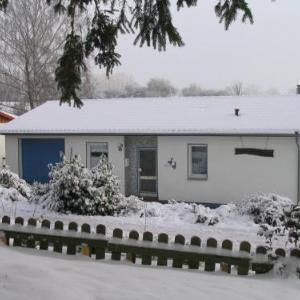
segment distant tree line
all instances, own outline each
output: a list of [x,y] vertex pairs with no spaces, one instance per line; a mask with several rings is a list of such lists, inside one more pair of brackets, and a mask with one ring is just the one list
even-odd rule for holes
[[256,86],[247,86],[237,80],[227,87],[218,89],[217,88],[211,89],[204,88],[197,84],[191,84],[181,89],[176,87],[168,80],[160,78],[152,78],[144,85],[139,84],[130,76],[121,73],[114,75],[108,79],[106,76],[92,75],[88,73],[83,82],[81,97],[90,99],[113,98],[129,98],[133,97],[137,98],[152,97],[166,97],[179,96],[190,97],[213,96],[232,96],[272,94],[273,95],[278,93],[277,89],[264,90]]

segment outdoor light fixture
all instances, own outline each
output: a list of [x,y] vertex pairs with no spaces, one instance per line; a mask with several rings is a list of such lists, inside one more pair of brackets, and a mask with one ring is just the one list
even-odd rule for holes
[[123,143],[120,143],[118,146],[118,150],[121,152],[123,149],[123,145],[124,147]]
[[172,156],[169,161],[167,163],[174,169],[176,169],[176,162],[174,158]]

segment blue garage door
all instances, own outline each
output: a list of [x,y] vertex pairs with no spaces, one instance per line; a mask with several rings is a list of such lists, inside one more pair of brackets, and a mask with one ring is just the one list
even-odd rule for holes
[[22,139],[21,143],[22,149],[22,173],[23,177],[27,182],[31,183],[35,181],[43,183],[47,182],[49,179],[49,171],[48,164],[52,163],[53,164],[61,160],[61,155],[64,151],[64,139]]

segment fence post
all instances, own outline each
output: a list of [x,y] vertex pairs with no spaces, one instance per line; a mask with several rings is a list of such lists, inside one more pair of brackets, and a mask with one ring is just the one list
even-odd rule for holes
[[[26,242],[26,244],[27,248],[31,248],[34,249],[35,247],[35,240],[33,235],[28,235]],[[37,223],[36,219],[30,218],[28,221],[28,229],[29,227],[33,227],[35,228]]]
[[[54,252],[62,253],[62,243],[61,238],[56,238],[56,240],[54,242],[54,246],[53,248]],[[64,224],[60,221],[56,221],[54,225],[54,229],[57,230],[63,231],[61,230],[63,230]]]
[[[149,250],[149,254],[143,254],[142,257],[142,265],[151,265],[152,261],[151,250]],[[144,232],[143,237],[143,241],[147,241],[152,242],[153,240],[153,234],[150,232]]]
[[[10,217],[6,216],[3,216],[2,221],[3,225],[4,224],[10,225],[11,219],[10,221]],[[8,232],[5,232],[6,240],[6,242],[5,240],[7,246],[11,245],[10,244],[10,236]]]
[[[100,259],[105,259],[105,248],[99,247],[97,246],[95,249],[96,258],[97,260]],[[96,232],[97,234],[106,235],[106,227],[104,225],[100,224],[96,226]],[[92,251],[94,251],[93,249]]]
[[[195,258],[196,259],[190,259],[188,262],[189,269],[199,269],[199,265],[200,265],[199,259]],[[194,247],[201,247],[201,240],[198,236],[195,236],[191,237],[191,240],[190,245]]]
[[[48,250],[48,241],[46,237],[44,238],[42,238],[40,242],[40,250]],[[50,221],[45,219],[45,220],[42,221],[41,226],[41,227],[49,230],[50,229],[50,225],[51,225]]]
[[[205,261],[205,271],[209,271],[211,272],[215,271],[215,262],[213,257],[207,257]],[[207,241],[207,247],[210,248],[217,248],[217,241],[213,238],[209,238]]]
[[10,225],[11,219],[10,221],[10,217],[7,216],[3,216],[2,221],[3,224],[6,224]]
[[[248,275],[250,266],[249,261],[248,262],[242,263],[240,263],[237,267],[237,271],[238,275]],[[241,242],[239,250],[241,252],[246,252],[250,254],[251,248],[251,244],[249,243],[250,242],[245,241]]]
[[[232,241],[231,241],[227,239],[222,242],[222,249],[224,249],[232,251],[233,247],[233,245]],[[224,272],[229,273],[230,275],[231,271],[231,264],[227,263],[223,263],[225,262],[221,263],[220,268],[221,266],[221,271]]]
[[81,232],[86,233],[91,233],[91,229],[89,224],[83,223],[85,224],[82,224],[81,228]]
[[[117,228],[115,230],[114,228],[113,234],[113,238],[120,239],[124,238],[123,237],[123,231],[121,229]],[[111,259],[114,260],[119,260],[117,261],[121,260],[121,252],[119,251],[112,251],[111,255]]]
[[[13,245],[13,246],[17,246],[21,247],[22,245],[21,235],[20,234],[16,234],[14,238]],[[15,224],[21,226],[25,225],[24,224],[24,219],[20,217],[17,217],[15,220]]]
[[291,250],[290,255],[292,257],[300,258],[300,249],[295,248]]
[[[180,254],[179,257],[173,258],[173,262],[172,267],[175,268],[182,268],[183,262],[183,260]],[[185,245],[185,240],[184,236],[180,235],[176,235],[175,238],[174,244],[177,245]]]
[[[256,272],[256,274],[263,274],[269,272],[273,267],[273,265],[267,262],[256,262],[252,263],[252,270]],[[260,255],[265,257],[266,258],[267,258],[266,253],[267,255],[267,251],[266,247],[262,246],[258,246],[256,249],[256,255]]]
[[[67,241],[67,254],[70,255],[75,255],[76,253],[76,244],[75,239],[71,238],[68,238]],[[73,222],[71,222],[70,224],[69,222],[68,230],[71,231],[77,232],[78,231],[78,227],[77,223]]]
[[286,253],[284,249],[280,248],[277,248],[275,251],[275,255],[277,255],[279,257],[286,257]]
[[[129,239],[132,240],[136,240],[136,242],[139,238],[139,233],[137,231],[133,230],[134,231],[130,231],[129,235]],[[133,263],[137,262],[136,261],[136,254],[134,253],[127,253],[126,255],[126,259],[132,262]]]
[[[157,259],[157,265],[160,266],[167,266],[168,262],[168,257],[165,255],[159,255]],[[168,244],[169,239],[168,235],[164,233],[160,233],[158,236],[158,243],[164,244]]]

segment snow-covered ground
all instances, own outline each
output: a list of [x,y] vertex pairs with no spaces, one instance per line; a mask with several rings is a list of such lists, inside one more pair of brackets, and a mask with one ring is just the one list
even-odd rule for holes
[[230,275],[223,273],[211,273],[187,270],[176,270],[169,268],[148,267],[132,265],[128,262],[116,263],[109,261],[95,261],[80,255],[70,256],[28,249],[0,247],[0,299],[11,300],[27,299],[36,300],[42,299],[47,300],[83,300],[107,300],[162,299],[166,300],[187,299],[191,300],[196,299],[253,300],[298,299],[300,291],[300,281],[293,277],[283,279],[272,274],[251,276],[246,277]]
[[[21,216],[27,219],[31,217],[39,218],[39,220],[48,219],[52,221],[61,220],[67,225],[71,221],[75,221],[80,225],[84,223],[88,223],[94,228],[99,224],[104,224],[107,228],[108,235],[111,235],[114,228],[120,228],[124,230],[126,236],[130,230],[136,230],[141,233],[145,231],[149,231],[153,232],[155,237],[162,232],[169,234],[173,239],[176,234],[182,234],[188,241],[192,235],[197,235],[204,241],[210,237],[214,237],[220,242],[226,239],[231,239],[236,249],[241,241],[247,240],[254,246],[265,244],[265,239],[257,235],[258,227],[249,216],[239,214],[229,205],[223,206],[217,209],[213,210],[202,208],[202,213],[210,217],[218,216],[220,222],[212,226],[196,223],[196,216],[191,210],[190,205],[181,204],[165,205],[157,203],[145,203],[145,207],[148,217],[145,218],[143,211],[138,213],[115,217],[107,216],[84,216],[60,214],[46,209],[43,209],[41,205],[37,206],[26,201],[17,202],[13,203],[9,201],[2,201],[2,208],[0,202],[0,215]],[[274,241],[274,247],[283,247],[287,238],[284,237]]]

